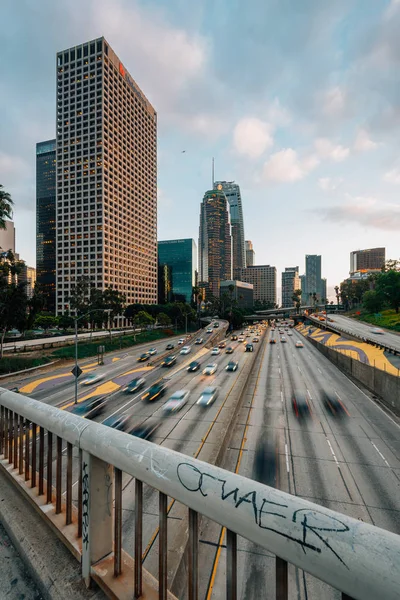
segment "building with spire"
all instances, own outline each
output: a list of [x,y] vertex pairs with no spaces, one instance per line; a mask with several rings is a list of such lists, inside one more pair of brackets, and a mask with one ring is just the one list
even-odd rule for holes
[[239,185],[234,182],[218,181],[214,183],[214,189],[223,191],[229,204],[232,236],[232,270],[234,279],[239,279],[241,271],[246,265],[246,251],[243,214],[241,194]]

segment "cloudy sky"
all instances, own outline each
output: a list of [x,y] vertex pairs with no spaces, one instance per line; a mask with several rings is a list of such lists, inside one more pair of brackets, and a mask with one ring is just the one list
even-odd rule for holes
[[386,245],[388,258],[400,257],[400,33],[400,0],[111,0],[17,0],[2,0],[2,50],[0,54],[0,181],[14,197],[18,252],[30,264],[35,265],[35,143],[55,136],[55,52],[104,35],[158,111],[159,238],[198,237],[199,203],[211,183],[211,160],[214,155],[217,179],[236,180],[241,186],[244,209],[246,239],[252,239],[258,264],[275,264],[278,270],[297,264],[304,270],[304,255],[316,253],[323,255],[323,272],[331,288],[345,277],[349,268],[349,251],[360,248]]

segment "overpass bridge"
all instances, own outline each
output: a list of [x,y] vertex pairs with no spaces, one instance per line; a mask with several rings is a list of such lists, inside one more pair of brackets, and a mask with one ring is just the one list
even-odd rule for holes
[[[398,599],[400,587],[400,536],[271,487],[164,447],[137,438],[5,389],[0,389],[0,468],[20,491],[35,506],[45,525],[53,529],[80,564],[82,577],[88,585],[95,580],[107,596],[115,599],[144,598],[172,599],[176,597],[167,589],[169,548],[168,516],[172,502],[177,501],[181,507],[181,517],[187,524],[185,539],[180,540],[184,553],[181,576],[184,586],[177,597],[197,600],[199,585],[199,545],[200,527],[211,521],[222,526],[221,543],[226,545],[226,599],[237,600],[238,549],[242,538],[273,554],[276,598],[286,600],[289,596],[289,566],[294,565],[340,591],[342,600]],[[146,508],[144,486],[158,491],[158,522],[157,537],[159,560],[157,581],[143,567],[143,515]],[[122,492],[127,476],[133,478],[135,499],[133,554],[128,554],[122,547]],[[73,468],[79,471],[78,487],[73,489]]]

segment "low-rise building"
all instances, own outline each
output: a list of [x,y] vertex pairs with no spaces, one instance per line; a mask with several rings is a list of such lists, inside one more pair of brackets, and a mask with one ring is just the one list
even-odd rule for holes
[[254,288],[252,284],[246,282],[235,280],[226,280],[220,282],[220,294],[222,298],[226,295],[235,302],[236,306],[240,308],[252,308],[254,303],[254,293],[253,295]]

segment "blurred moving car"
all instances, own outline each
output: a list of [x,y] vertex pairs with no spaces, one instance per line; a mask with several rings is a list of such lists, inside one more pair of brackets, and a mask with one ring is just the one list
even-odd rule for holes
[[280,338],[281,343],[286,343],[287,341],[285,336],[281,336],[281,340]]
[[341,400],[335,392],[322,390],[321,395],[322,400],[325,406],[332,415],[336,417],[341,418],[349,414]]
[[293,332],[289,331],[288,331],[287,335],[289,336],[293,336]]
[[141,400],[144,401],[153,401],[160,397],[164,395],[167,388],[167,386],[165,382],[161,380],[152,384],[148,390],[142,395]]
[[83,401],[73,405],[70,410],[71,413],[84,418],[91,419],[101,414],[105,408],[106,400],[106,396],[95,396]]
[[207,365],[203,371],[203,374],[206,375],[212,375],[217,371],[217,367],[218,368],[216,363],[212,363],[208,365]]
[[238,336],[235,334],[231,336],[231,341],[236,341],[238,340]]
[[211,352],[211,355],[219,355],[220,353],[220,349],[218,347],[214,347]]
[[188,372],[192,372],[197,371],[200,367],[200,363],[197,361],[192,361],[188,366],[187,370]]
[[122,431],[126,431],[127,427],[128,424],[131,417],[130,415],[122,414],[118,415],[113,415],[109,417],[103,421],[103,425]]
[[133,379],[125,386],[124,391],[128,393],[133,393],[138,390],[142,388],[145,385],[146,381],[143,377],[137,377]]
[[370,332],[374,334],[384,334],[384,331],[380,328],[371,328]]
[[157,354],[157,349],[153,347],[154,348],[150,348],[148,351],[148,353],[152,356],[156,354]]
[[180,345],[184,344],[185,340],[185,338],[180,338],[178,341],[178,345]]
[[225,368],[227,372],[233,372],[237,370],[238,366],[238,362],[236,361],[230,361]]
[[95,373],[89,373],[84,380],[81,381],[81,385],[90,385],[102,380],[105,376],[105,373],[97,372],[99,373],[93,372]]
[[145,422],[132,428],[128,433],[132,435],[144,439],[149,440],[154,434],[159,427],[161,423],[155,422],[151,423]]
[[171,395],[167,401],[162,407],[162,411],[164,415],[167,415],[177,411],[181,410],[188,400],[190,394],[188,390],[178,390]]
[[201,394],[198,400],[197,399],[197,404],[204,407],[209,405],[213,403],[218,396],[219,390],[217,387],[206,387]]
[[218,346],[221,350],[222,349],[226,347],[226,343],[225,341],[221,341]]
[[272,487],[276,487],[279,468],[279,453],[277,452],[276,443],[273,439],[266,439],[262,438],[257,444],[255,453],[254,470],[254,479],[259,482]]
[[151,355],[147,352],[142,354],[137,358],[138,362],[143,362],[149,360],[150,356]]
[[213,325],[214,328],[219,328],[219,322],[215,322]]
[[292,396],[292,402],[295,413],[297,417],[301,418],[305,418],[310,416],[310,409],[308,401],[305,392],[298,390],[294,390]]
[[203,338],[199,337],[201,338],[197,338],[195,341],[195,344],[199,345],[203,343]]
[[252,343],[247,343],[245,349],[246,352],[253,352],[254,348]]
[[213,332],[212,328],[208,328],[206,331],[207,335],[208,334],[214,333]]
[[246,339],[242,336],[241,335],[238,339],[239,344],[240,343],[243,343],[245,340]]
[[274,338],[270,338],[269,343],[272,344],[276,344],[276,339]]
[[170,367],[177,361],[176,356],[169,356],[165,358],[161,364],[162,367]]
[[170,350],[174,349],[174,345],[170,343],[166,346],[166,350]]
[[233,348],[229,346],[229,347],[226,348],[226,354],[231,354],[235,351],[234,350]]
[[258,343],[259,341],[260,340],[256,337],[254,337],[252,341],[254,342],[252,343]]
[[297,348],[303,348],[304,346],[303,342],[299,340],[300,341],[296,341],[295,346]]
[[180,350],[180,354],[182,355],[186,355],[190,353],[191,351],[191,347],[189,346],[185,346]]

